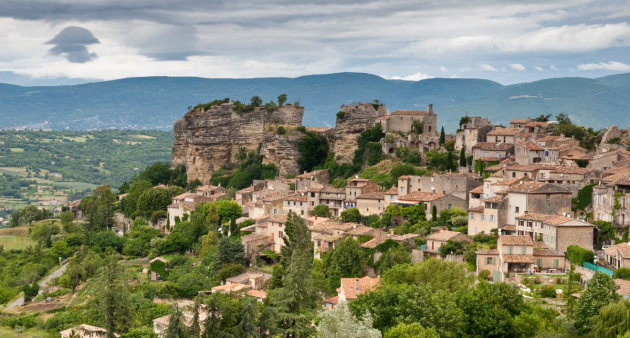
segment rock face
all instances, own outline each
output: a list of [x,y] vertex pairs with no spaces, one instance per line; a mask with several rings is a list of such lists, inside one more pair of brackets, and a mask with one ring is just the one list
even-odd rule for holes
[[361,133],[370,128],[374,125],[376,118],[387,114],[386,108],[382,105],[375,109],[373,105],[369,103],[360,103],[356,105],[342,105],[340,110],[342,117],[338,116],[334,133],[334,147],[332,148],[339,163],[351,163],[354,156],[354,152],[357,148],[357,141]]
[[605,131],[603,135],[601,140],[600,147],[604,147],[607,146],[609,141],[613,139],[618,138],[622,136],[622,133],[617,126],[613,125],[612,125]]
[[298,174],[300,169],[297,160],[300,156],[298,149],[298,143],[302,137],[302,133],[298,133],[297,135],[279,135],[275,133],[266,133],[263,139],[261,149],[261,154],[263,157],[263,164],[274,164],[278,167],[280,176],[284,176],[288,174]]
[[[297,126],[301,124],[304,108],[286,105],[271,113],[267,113],[264,109],[258,108],[251,112],[239,114],[233,111],[234,103],[226,103],[214,106],[206,110],[202,108],[189,112],[174,124],[175,138],[172,166],[182,164],[186,166],[189,180],[199,179],[203,183],[207,183],[214,172],[223,166],[234,164],[236,160],[234,156],[242,147],[249,151],[255,151],[262,142],[271,124],[281,124],[289,126]],[[268,158],[265,162],[280,165]]]

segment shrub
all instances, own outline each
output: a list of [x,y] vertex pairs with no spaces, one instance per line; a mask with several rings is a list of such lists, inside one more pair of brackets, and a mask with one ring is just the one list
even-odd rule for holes
[[341,120],[344,119],[345,115],[345,112],[341,111],[339,111],[336,115],[337,119]]
[[158,297],[163,298],[170,298],[177,297],[178,295],[178,289],[176,285],[172,282],[167,282],[163,284],[162,284],[160,288],[157,293]]
[[615,279],[617,279],[630,280],[630,270],[629,268],[621,267],[614,271],[612,278]]
[[298,131],[304,133],[308,132],[307,131],[305,126],[299,126],[295,129]]
[[224,265],[220,270],[217,271],[216,275],[217,279],[221,281],[225,281],[228,278],[236,276],[244,272],[245,271],[245,267],[244,266],[240,264],[239,264],[232,263]]
[[489,280],[490,275],[491,275],[490,271],[486,270],[481,270],[480,272],[479,270],[478,279],[480,281]]
[[546,298],[555,298],[557,293],[555,288],[554,285],[548,284],[544,285],[540,288],[540,293],[541,297]]
[[278,126],[277,130],[277,134],[280,135],[285,135],[286,133],[286,129],[282,126]]

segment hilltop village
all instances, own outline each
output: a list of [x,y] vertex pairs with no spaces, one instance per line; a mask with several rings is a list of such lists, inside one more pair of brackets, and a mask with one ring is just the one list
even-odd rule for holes
[[[455,134],[446,134],[439,124],[439,114],[430,103],[425,110],[398,110],[391,112],[380,102],[341,105],[334,128],[302,127],[303,107],[281,95],[276,102],[264,103],[255,96],[249,104],[224,99],[196,106],[176,122],[172,166],[159,163],[143,170],[114,194],[109,187],[98,187],[91,197],[67,203],[63,227],[47,245],[53,249],[64,240],[67,271],[45,287],[51,291],[72,288],[69,304],[92,304],[75,290],[88,289],[94,274],[85,270],[92,251],[77,246],[90,240],[101,255],[122,255],[99,263],[114,272],[116,258],[125,263],[128,279],[112,283],[127,283],[147,296],[147,303],[172,305],[138,320],[148,336],[175,337],[174,332],[193,332],[191,336],[213,336],[209,332],[228,332],[237,336],[327,336],[341,330],[333,316],[344,325],[351,336],[384,337],[413,336],[534,336],[551,332],[563,336],[595,332],[605,319],[598,311],[619,298],[630,298],[630,194],[630,131],[613,126],[600,132],[573,124],[566,114],[515,118],[505,127],[480,116],[462,116]],[[133,327],[115,320],[99,322],[86,314],[58,325],[62,338],[81,331],[85,337],[114,331],[127,332]],[[590,283],[608,286],[605,298],[596,305],[587,302],[595,288],[585,288]],[[73,233],[69,224],[82,224],[88,230]],[[504,313],[489,313],[489,309],[507,307]],[[16,225],[28,222],[16,215]],[[105,322],[111,326],[103,328],[93,325]]]

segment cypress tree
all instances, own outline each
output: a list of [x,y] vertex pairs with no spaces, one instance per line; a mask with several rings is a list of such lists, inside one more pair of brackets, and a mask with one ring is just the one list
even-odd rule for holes
[[460,152],[459,163],[460,167],[466,167],[467,163],[466,162],[465,147],[462,146],[462,148]]
[[442,145],[445,143],[445,134],[443,126],[441,129],[439,141],[439,144]]

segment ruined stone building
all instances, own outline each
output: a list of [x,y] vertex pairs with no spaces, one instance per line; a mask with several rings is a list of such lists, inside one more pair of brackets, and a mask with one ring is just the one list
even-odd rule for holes
[[461,130],[456,133],[455,142],[455,149],[459,151],[463,147],[465,147],[465,154],[472,154],[472,147],[479,142],[485,142],[488,133],[494,128],[488,119],[477,116],[467,116],[467,122],[460,126]]

